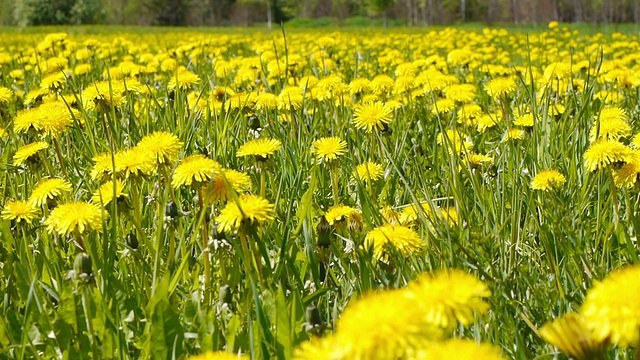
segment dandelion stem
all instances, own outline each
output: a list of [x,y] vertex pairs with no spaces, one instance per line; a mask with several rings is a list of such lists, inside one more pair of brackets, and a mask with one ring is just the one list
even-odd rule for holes
[[260,170],[260,196],[263,198],[265,198],[266,186],[266,170],[262,167]]
[[244,231],[240,231],[239,234],[241,240],[241,244],[243,252],[245,267],[246,274],[245,275],[247,279],[248,282],[252,273],[250,264],[251,260],[251,254],[249,250],[248,245],[247,239],[245,234]]
[[616,227],[617,227],[619,219],[619,206],[617,192],[614,176],[613,171],[609,169],[608,173],[609,173],[611,181],[612,195],[611,193],[612,198],[613,208],[613,222]]
[[201,225],[202,239],[202,250],[204,266],[204,305],[209,307],[210,301],[210,287],[209,287],[211,280],[211,267],[209,255],[208,244],[208,230],[207,232],[208,223],[204,215],[206,210],[204,200],[204,196],[205,196],[203,188],[199,195],[199,203],[201,214],[201,218],[204,218]]
[[67,176],[66,168],[64,164],[60,148],[58,141],[54,138],[53,140],[55,151],[59,161],[62,175],[66,178]]
[[330,173],[331,180],[332,194],[334,201],[334,205],[338,205],[340,203],[339,201],[338,180],[338,175],[335,167],[330,167],[329,171]]
[[93,317],[90,315],[86,299],[87,295],[87,288],[85,284],[83,284],[82,294],[81,300],[87,328],[88,335],[94,354],[97,354],[96,343],[95,343],[93,326],[92,322]]
[[151,252],[155,252],[155,247],[151,244],[149,240],[145,235],[143,230],[141,221],[142,217],[140,205],[140,198],[137,177],[133,182],[132,186],[133,208],[133,218],[134,226],[138,234],[138,238],[144,242],[147,247]]
[[265,285],[263,279],[262,272],[262,268],[261,261],[259,256],[259,252],[257,247],[257,243],[256,241],[252,241],[252,250],[256,268],[258,274],[259,280],[261,285],[265,288]]

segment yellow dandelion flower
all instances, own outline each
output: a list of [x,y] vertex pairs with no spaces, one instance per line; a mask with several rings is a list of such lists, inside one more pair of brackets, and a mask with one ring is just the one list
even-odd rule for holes
[[18,149],[14,155],[13,160],[13,165],[18,166],[33,158],[39,151],[49,148],[49,144],[45,142],[34,142],[36,143],[31,143],[23,146]]
[[446,224],[451,225],[458,224],[459,220],[459,217],[457,211],[455,207],[448,207],[446,208],[439,208],[439,213],[437,213],[437,218],[441,220],[443,219],[448,223]]
[[38,209],[27,201],[15,200],[10,200],[5,204],[1,214],[3,220],[9,220],[17,222],[23,221],[27,223],[31,224],[32,220],[38,216]]
[[382,95],[388,94],[392,92],[395,84],[395,81],[389,76],[385,74],[380,74],[375,76],[373,80],[369,83],[372,90],[375,94]]
[[299,347],[294,350],[293,359],[296,360],[336,360],[347,359],[348,350],[340,346],[335,335],[329,335],[321,338],[317,337],[313,338],[309,341],[302,343]]
[[445,88],[445,95],[448,100],[455,102],[463,103],[467,103],[471,102],[475,99],[476,95],[476,89],[475,85],[471,84],[453,84]]
[[230,189],[238,193],[249,191],[252,186],[251,178],[247,174],[231,169],[223,169],[219,172],[221,176],[215,176],[213,181],[207,188],[206,194],[209,202],[218,202],[216,201],[224,202],[228,201],[231,197]]
[[290,87],[283,89],[278,98],[278,109],[286,111],[294,111],[298,110],[301,106],[304,98],[303,94],[303,90],[298,87]]
[[607,139],[603,139],[595,142],[590,146],[584,154],[584,163],[587,170],[591,172],[604,168],[617,163],[623,163],[627,161],[632,154],[631,149],[618,141]]
[[472,120],[482,115],[483,111],[479,105],[475,104],[464,104],[458,113],[459,117],[458,122],[467,125],[471,125],[473,124]]
[[513,140],[519,140],[524,139],[526,135],[526,131],[519,129],[514,128],[507,130],[507,131],[504,136],[504,141]]
[[278,98],[279,97],[274,94],[268,93],[260,93],[257,98],[256,103],[256,109],[259,110],[272,110],[277,109],[278,105]]
[[24,105],[31,106],[41,103],[45,95],[49,95],[47,90],[37,89],[33,89],[26,94],[24,101]]
[[[419,210],[417,205],[413,204],[414,205],[405,206],[399,214],[398,219],[399,224],[406,226],[410,226],[415,225],[418,219]],[[430,209],[427,205],[423,206],[423,211],[427,212],[428,210],[430,213]]]
[[465,155],[470,167],[473,168],[477,168],[483,166],[489,165],[493,163],[493,159],[490,155],[481,154],[473,152],[466,152]]
[[614,107],[610,108],[606,108],[602,110],[599,119],[592,127],[589,134],[591,142],[599,139],[607,139],[616,140],[630,136],[632,132],[631,126],[627,122],[628,118],[624,110]]
[[556,170],[551,169],[542,171],[535,175],[530,185],[533,190],[539,190],[548,191],[552,189],[557,188],[566,182],[566,178],[563,174]]
[[126,178],[133,176],[147,176],[153,174],[156,170],[156,155],[142,148],[135,147],[130,149],[124,150],[117,154],[116,171],[118,174],[122,175]]
[[380,102],[364,103],[357,107],[354,112],[353,124],[359,129],[362,129],[369,133],[373,132],[375,130],[382,131],[392,120],[392,110],[390,109],[384,104]]
[[7,133],[5,129],[1,127],[0,128],[0,138],[5,137],[5,136]]
[[395,225],[400,224],[399,220],[400,214],[393,206],[389,205],[385,205],[380,209],[380,213],[386,222],[390,224]]
[[113,155],[113,159],[111,153],[105,152],[95,156],[92,160],[94,162],[94,166],[91,172],[91,176],[93,179],[106,178],[110,177],[114,171],[114,163],[115,161],[116,167],[119,160],[118,157],[121,156],[121,152],[117,152]]
[[74,74],[78,76],[87,74],[91,72],[92,68],[91,64],[85,63],[81,64],[79,64],[75,66],[74,70]]
[[[445,220],[448,225],[458,224],[458,214],[454,207],[446,208],[435,207],[434,210],[425,203],[422,206],[422,211],[424,211],[424,215],[433,221],[439,220],[437,221]],[[410,226],[417,225],[420,211],[417,205],[413,204],[408,206],[405,206],[398,216],[398,223],[404,226]]]
[[473,148],[473,144],[466,140],[467,135],[459,132],[455,130],[448,130],[443,133],[439,133],[436,138],[437,144],[445,146],[450,154],[460,153],[468,151]]
[[624,121],[626,122],[629,118],[627,113],[624,109],[617,107],[604,107],[601,111],[599,115],[599,121],[610,121],[615,120],[620,121]]
[[14,130],[17,132],[27,132],[32,129],[37,132],[44,133],[51,136],[56,137],[73,124],[73,118],[80,120],[79,114],[77,110],[73,109],[70,110],[64,102],[58,101],[45,103],[35,108],[19,111],[14,121]]
[[489,128],[490,128],[496,125],[498,117],[494,115],[486,114],[484,114],[474,119],[474,122],[478,132],[483,133]]
[[453,66],[468,64],[470,62],[474,59],[474,53],[471,49],[467,48],[457,48],[450,51],[447,55],[447,61]]
[[190,360],[245,360],[249,359],[247,356],[234,354],[219,351],[217,352],[209,352],[194,356],[191,356],[186,359]]
[[44,222],[48,232],[55,233],[66,236],[76,232],[80,234],[94,230],[101,232],[103,227],[102,225],[103,215],[105,218],[108,214],[103,212],[98,205],[85,202],[73,202],[60,205],[53,210]]
[[356,167],[356,171],[354,173],[355,177],[361,181],[368,183],[374,182],[382,178],[384,174],[384,168],[380,165],[374,162],[366,162],[361,164]]
[[0,86],[0,104],[6,104],[12,101],[13,97],[13,91],[5,87]]
[[633,148],[636,149],[640,149],[640,133],[637,134],[633,136],[629,145]]
[[548,111],[548,115],[551,116],[557,116],[561,115],[565,112],[566,108],[563,104],[557,103],[558,104],[553,104],[549,106]]
[[238,202],[230,202],[220,211],[220,215],[216,219],[219,230],[226,233],[234,233],[240,230],[243,225],[252,226],[259,226],[268,221],[273,220],[275,215],[273,205],[267,200],[259,196],[253,195],[241,195]]
[[153,154],[157,160],[157,164],[174,164],[177,160],[178,154],[182,148],[183,144],[176,135],[165,131],[157,131],[143,137],[136,147],[144,150]]
[[228,98],[224,103],[224,108],[228,111],[246,109],[244,110],[252,109],[255,105],[257,99],[257,95],[252,92],[250,93],[238,93]]
[[409,297],[404,289],[370,293],[348,304],[336,325],[337,331],[334,336],[335,340],[331,341],[331,346],[339,350],[337,355],[342,355],[339,359],[399,359],[406,358],[408,350],[422,347],[424,343],[428,343],[442,339],[445,335],[443,331],[433,323],[429,323],[418,305],[422,300]]
[[312,152],[316,155],[316,159],[320,162],[332,162],[340,156],[346,154],[347,143],[343,140],[337,137],[327,137],[316,140],[312,144]]
[[451,339],[446,341],[433,343],[428,345],[423,349],[416,351],[407,358],[410,360],[448,360],[452,359],[461,360],[502,360],[506,359],[502,356],[498,347],[488,344],[479,344],[472,340],[455,339]]
[[409,94],[415,89],[417,85],[415,81],[415,76],[404,75],[397,78],[395,83],[394,92],[396,94]]
[[92,202],[96,204],[101,204],[106,207],[113,199],[119,200],[127,197],[128,196],[124,191],[124,183],[118,179],[114,181],[109,181],[98,188],[94,193],[92,197]]
[[334,225],[337,222],[344,220],[349,220],[353,217],[359,217],[361,213],[359,210],[349,206],[343,205],[335,205],[328,209],[324,214],[325,218],[330,225]]
[[71,184],[66,180],[58,178],[52,178],[48,179],[43,179],[38,182],[33,189],[28,201],[32,206],[37,207],[45,205],[47,201],[51,200],[65,192],[70,192],[72,188]]
[[632,149],[630,155],[625,164],[620,167],[614,174],[614,181],[617,187],[624,188],[630,188],[634,186],[637,182],[640,175],[640,150]]
[[270,155],[274,154],[274,153],[282,148],[282,144],[280,140],[267,138],[260,138],[251,140],[244,144],[237,150],[236,155],[238,157],[250,156],[254,156],[260,160],[264,160]]
[[497,99],[504,97],[513,95],[517,89],[517,85],[514,79],[510,77],[500,77],[492,80],[485,85],[485,89],[490,97]]
[[529,113],[528,113],[517,117],[514,121],[514,125],[518,126],[527,127],[533,127],[534,125],[534,118],[533,114]]
[[371,87],[371,82],[369,79],[363,78],[354,78],[349,84],[349,90],[352,95],[358,95],[370,91]]
[[168,84],[168,89],[173,90],[177,88],[182,89],[186,89],[200,83],[200,77],[196,74],[190,71],[184,69],[177,72],[174,77],[172,77]]
[[42,79],[40,83],[40,88],[47,90],[51,92],[56,92],[64,89],[64,87],[66,80],[66,76],[64,72],[58,72],[47,76]]
[[489,305],[484,299],[490,296],[491,292],[486,285],[475,277],[460,270],[451,269],[431,274],[424,274],[420,276],[410,284],[407,289],[411,298],[415,300],[416,304],[430,323],[434,324],[448,332],[460,324],[467,325],[475,321],[475,316],[486,313],[489,309]]
[[628,266],[610,273],[603,281],[595,283],[592,288],[588,290],[583,304],[580,309],[580,313],[583,317],[588,327],[592,332],[593,339],[598,342],[608,342],[622,346],[633,346],[637,344],[640,331],[640,266]]
[[172,186],[177,189],[178,188],[185,185],[190,185],[195,182],[198,183],[204,183],[210,181],[213,177],[215,172],[219,171],[222,167],[215,161],[206,157],[206,156],[200,154],[196,154],[183,159],[174,172],[172,182]]
[[602,352],[604,348],[604,344],[596,341],[592,338],[591,333],[583,317],[575,313],[569,313],[552,322],[546,323],[540,330],[540,335],[546,342],[555,346],[563,353],[577,360],[585,360],[601,358]]
[[432,110],[432,114],[446,114],[452,112],[455,108],[455,103],[453,100],[449,99],[437,99]]
[[401,254],[406,256],[419,251],[424,247],[424,242],[415,231],[405,226],[397,225],[387,224],[376,228],[369,232],[365,238],[364,244],[366,248],[370,246],[373,248],[374,256],[380,259],[390,246],[395,249]]
[[319,82],[318,78],[313,75],[306,75],[301,78],[298,82],[300,89],[305,90],[314,88],[318,83]]
[[88,110],[92,110],[96,109],[102,111],[104,111],[111,106],[118,107],[124,104],[126,101],[125,93],[126,89],[122,81],[103,81],[90,84],[82,91],[81,99],[83,106]]

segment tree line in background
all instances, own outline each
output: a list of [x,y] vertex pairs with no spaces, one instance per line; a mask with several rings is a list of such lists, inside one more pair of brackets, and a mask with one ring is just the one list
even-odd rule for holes
[[294,19],[329,19],[339,24],[349,19],[353,22],[359,20],[365,25],[370,18],[382,19],[386,26],[387,20],[412,26],[419,26],[468,22],[505,23],[543,23],[551,21],[612,23],[639,22],[640,0],[54,0],[0,0],[0,24],[8,25],[103,24],[126,25],[205,26],[248,26],[258,24],[276,24]]

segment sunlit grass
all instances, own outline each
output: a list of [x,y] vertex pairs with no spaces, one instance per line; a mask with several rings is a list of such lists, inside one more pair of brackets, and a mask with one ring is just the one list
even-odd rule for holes
[[[260,358],[417,358],[458,347],[506,358],[554,357],[559,351],[631,359],[638,332],[635,294],[598,294],[597,302],[585,302],[589,290],[612,271],[638,262],[638,177],[640,169],[638,126],[638,37],[619,33],[604,35],[554,25],[531,30],[474,28],[329,30],[323,35],[301,30],[273,32],[182,29],[75,28],[70,36],[55,28],[2,34],[0,92],[1,278],[0,355],[11,358],[179,358],[214,351]],[[629,318],[607,319],[599,310],[617,308]],[[540,331],[544,324],[570,313],[565,319]],[[590,340],[577,345],[576,333]],[[635,288],[630,275],[623,283]]]

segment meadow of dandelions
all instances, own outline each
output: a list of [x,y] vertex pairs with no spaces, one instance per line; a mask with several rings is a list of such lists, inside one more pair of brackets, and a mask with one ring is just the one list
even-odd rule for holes
[[501,29],[463,30],[459,28],[309,32],[304,31],[252,32],[166,30],[119,32],[115,29],[88,28],[81,34],[38,32],[0,34],[0,220],[0,296],[0,358],[225,359],[632,359],[640,356],[640,275],[638,235],[640,231],[640,153],[638,36],[622,33],[590,35],[554,23],[533,33]]

